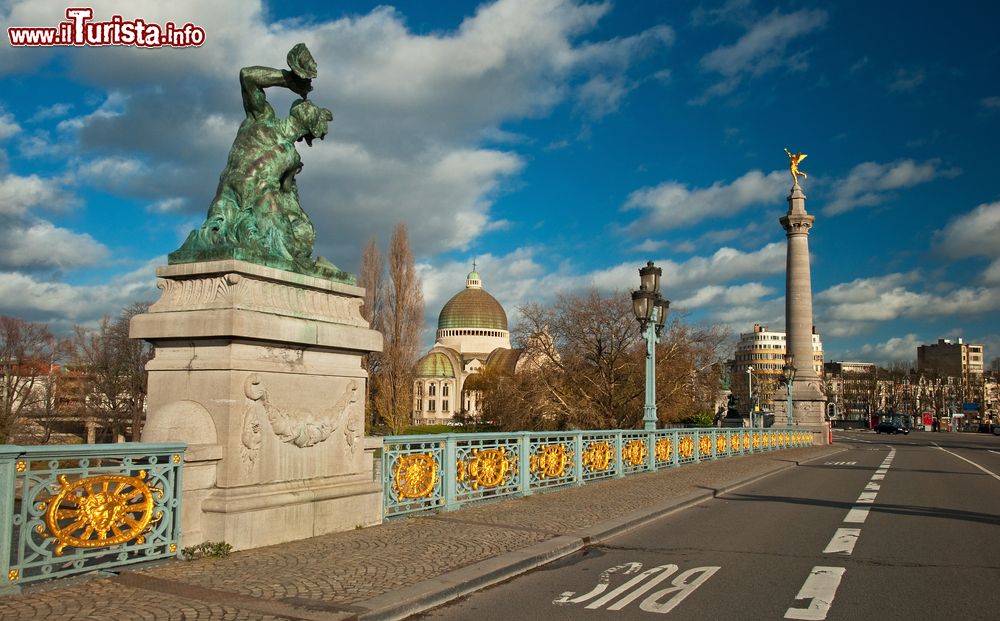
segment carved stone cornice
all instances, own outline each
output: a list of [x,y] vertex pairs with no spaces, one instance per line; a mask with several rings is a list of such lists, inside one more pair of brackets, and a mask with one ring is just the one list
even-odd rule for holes
[[368,324],[361,315],[362,298],[302,286],[295,283],[276,282],[249,275],[231,272],[224,274],[210,274],[182,279],[170,278],[157,278],[157,286],[162,292],[160,299],[150,307],[149,312],[154,313],[175,311],[240,309],[293,317],[337,323],[367,328]]

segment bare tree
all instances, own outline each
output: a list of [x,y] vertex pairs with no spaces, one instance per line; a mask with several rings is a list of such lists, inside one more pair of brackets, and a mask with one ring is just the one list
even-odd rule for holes
[[151,346],[144,341],[128,337],[130,319],[147,311],[149,302],[139,302],[129,306],[115,319],[105,315],[96,331],[76,326],[75,331],[75,361],[83,380],[86,397],[80,401],[81,415],[99,420],[104,428],[110,432],[111,441],[125,435],[127,429],[133,441],[139,441],[144,418],[147,381],[145,366],[152,356]]
[[[545,369],[538,373],[535,407],[564,427],[601,428],[623,428],[632,426],[642,417],[643,368],[638,345],[641,338],[628,298],[622,295],[603,295],[595,290],[582,295],[563,295],[551,306],[529,304],[519,309],[524,320],[514,328],[515,341],[526,349],[525,355],[543,361]],[[552,338],[539,339],[534,336],[547,332]]]
[[[383,259],[377,244],[377,240],[373,237],[364,248],[358,285],[365,288],[364,302],[361,309],[362,315],[369,323],[371,329],[384,333],[385,307],[384,273],[385,269]],[[365,356],[363,363],[368,374],[368,397],[366,401],[366,427],[369,432],[371,427],[379,423],[375,406],[377,398],[375,378],[378,374],[381,361],[381,352],[373,352]]]
[[658,417],[660,421],[673,423],[688,421],[698,418],[709,420],[714,418],[714,411],[722,380],[723,366],[719,362],[723,347],[729,335],[726,329],[719,326],[697,327],[675,318],[664,331],[657,348],[656,371]]
[[383,326],[384,346],[376,376],[376,409],[379,415],[393,433],[398,433],[410,422],[413,403],[412,393],[414,365],[419,351],[424,308],[421,282],[417,274],[405,224],[400,224],[395,228],[390,244],[388,259],[388,279],[385,284],[385,314]]
[[[524,349],[522,370],[512,377],[485,377],[483,396],[484,418],[505,429],[585,428],[633,428],[639,425],[643,415],[645,383],[645,344],[627,295],[590,292],[580,295],[563,295],[551,307],[531,303],[519,309],[523,319],[512,331],[518,346]],[[657,348],[657,395],[658,415],[660,422],[681,422],[698,416],[711,418],[720,388],[722,365],[718,364],[721,349],[727,335],[720,327],[694,328],[676,319],[670,323]]]
[[0,394],[0,444],[9,442],[13,431],[22,418],[44,406],[47,389],[44,385],[50,380],[56,353],[57,342],[46,325],[7,316],[0,316]]

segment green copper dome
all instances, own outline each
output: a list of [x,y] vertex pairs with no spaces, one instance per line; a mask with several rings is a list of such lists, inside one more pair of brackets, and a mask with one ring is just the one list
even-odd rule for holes
[[506,331],[508,327],[507,317],[503,308],[495,298],[484,290],[476,288],[467,288],[454,296],[445,304],[439,316],[438,329],[473,328],[500,330]]
[[440,352],[432,352],[420,359],[417,363],[415,369],[415,376],[423,378],[432,377],[455,378],[455,373],[452,364],[448,357],[444,354]]

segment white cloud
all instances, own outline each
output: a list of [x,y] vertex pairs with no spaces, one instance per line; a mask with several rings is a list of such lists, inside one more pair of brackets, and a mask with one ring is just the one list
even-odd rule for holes
[[35,321],[49,322],[50,328],[58,332],[69,332],[74,324],[91,324],[106,314],[116,315],[126,306],[138,300],[154,300],[159,297],[155,287],[155,266],[163,264],[167,257],[159,256],[131,272],[120,275],[101,285],[87,286],[48,281],[18,272],[0,272],[0,314],[12,315]]
[[37,110],[30,120],[35,122],[45,120],[59,118],[66,116],[72,109],[73,105],[69,103],[56,103],[51,105],[42,107]]
[[87,234],[75,233],[46,221],[38,221],[28,225],[9,225],[0,230],[0,268],[5,269],[46,268],[51,267],[64,269],[81,267],[96,264],[108,256],[108,249]]
[[914,91],[919,85],[923,84],[926,79],[925,71],[921,68],[912,69],[900,68],[893,75],[892,80],[887,87],[890,92],[901,92],[905,93]]
[[1000,110],[1000,96],[988,96],[990,97],[981,98],[979,101],[981,107],[985,110],[990,112]]
[[34,175],[24,176],[8,175],[0,179],[0,216],[23,216],[32,208],[53,209],[59,209],[74,204],[74,199],[65,193],[60,182],[51,178],[45,178]]
[[957,168],[942,169],[940,160],[933,159],[920,163],[908,159],[886,164],[867,162],[856,165],[845,178],[833,182],[833,199],[822,209],[825,215],[834,215],[846,212],[859,207],[874,206],[890,200],[893,196],[892,191],[911,187],[929,182],[941,176],[953,177],[961,173]]
[[151,211],[162,213],[178,212],[183,210],[186,206],[187,201],[182,198],[175,197],[158,200],[147,208]]
[[860,350],[858,358],[865,360],[872,360],[884,364],[896,361],[900,361],[915,364],[917,355],[917,347],[926,343],[916,334],[910,333],[900,337],[893,337],[879,343],[863,345]]
[[3,140],[12,136],[21,131],[21,127],[16,121],[13,115],[7,112],[0,111],[0,140]]
[[917,273],[897,273],[879,277],[857,279],[832,287],[815,295],[815,307],[821,310],[823,318],[835,321],[860,322],[889,321],[899,319],[935,318],[956,315],[968,316],[1000,310],[1000,289],[984,287],[961,287],[934,293],[913,291],[908,286],[920,279]]
[[[60,136],[76,136],[75,155],[85,170],[106,174],[111,190],[161,208],[184,204],[191,213],[205,214],[242,114],[235,80],[237,67],[259,64],[282,67],[286,50],[304,40],[320,66],[311,99],[333,110],[335,118],[326,141],[300,150],[306,167],[299,178],[302,205],[317,226],[318,251],[337,263],[356,263],[364,240],[401,222],[408,223],[415,253],[422,255],[463,248],[496,225],[490,213],[495,198],[526,163],[520,154],[481,147],[485,139],[505,135],[503,124],[546,114],[559,103],[575,97],[582,112],[596,117],[616,111],[640,76],[633,75],[638,60],[659,53],[673,42],[673,29],[659,24],[629,36],[603,40],[591,33],[611,8],[610,3],[580,4],[571,0],[503,0],[482,6],[453,29],[418,35],[407,27],[404,16],[388,6],[330,21],[292,21],[269,25],[262,3],[136,0],[125,6],[100,0],[91,4],[98,18],[116,13],[150,22],[191,22],[207,30],[205,46],[181,50],[140,50],[123,47],[60,50],[76,81],[107,93],[100,105],[59,122]],[[66,5],[35,0],[0,9],[5,24],[44,25],[59,22]],[[30,70],[19,51],[0,47],[0,73]],[[267,96],[278,113],[284,115],[293,97],[271,88]],[[43,136],[21,145],[37,155],[54,155]],[[129,159],[108,159],[107,153],[130,153]]]
[[692,296],[673,301],[671,306],[681,309],[724,307],[747,305],[755,306],[766,296],[773,294],[775,290],[760,283],[749,283],[741,285],[725,287],[716,285],[703,286],[695,290]]
[[645,211],[644,215],[626,227],[626,232],[634,234],[652,227],[657,230],[687,227],[705,219],[729,217],[753,205],[771,204],[780,205],[789,185],[787,174],[780,171],[774,171],[766,175],[758,170],[752,170],[727,185],[717,181],[710,187],[693,189],[676,181],[668,181],[652,187],[642,188],[630,194],[623,209]]
[[732,92],[747,76],[757,77],[780,68],[796,71],[804,70],[808,65],[804,52],[788,54],[787,47],[795,39],[823,27],[828,19],[825,11],[804,9],[784,15],[776,10],[766,17],[757,21],[733,44],[719,47],[703,57],[700,62],[703,69],[723,75],[723,79],[708,89],[702,96],[690,102],[696,104],[702,104],[712,98]]
[[980,204],[970,212],[959,216],[948,223],[945,228],[936,234],[937,247],[945,255],[952,258],[960,258],[976,256],[983,256],[1000,259],[1000,202]]

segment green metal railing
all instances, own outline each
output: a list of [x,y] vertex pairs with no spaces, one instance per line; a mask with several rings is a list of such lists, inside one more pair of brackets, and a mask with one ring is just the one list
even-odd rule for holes
[[186,445],[182,443],[155,444],[124,443],[95,445],[34,446],[0,445],[0,581],[0,593],[17,592],[19,584],[179,555],[180,536],[181,470]]
[[498,433],[393,436],[384,437],[382,463],[384,513],[386,517],[429,510],[452,510],[465,503],[487,499],[528,495],[537,490],[587,483],[601,479],[619,477],[713,459],[813,445],[813,431],[790,428],[746,429],[710,429],[636,430]]

